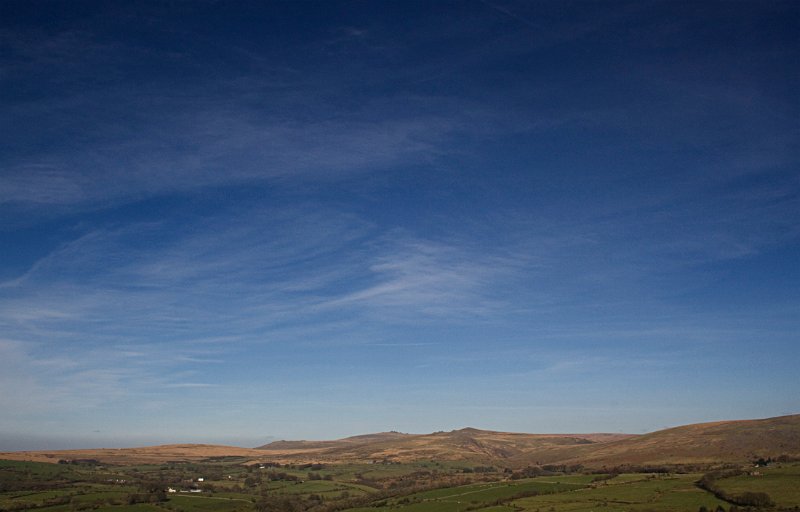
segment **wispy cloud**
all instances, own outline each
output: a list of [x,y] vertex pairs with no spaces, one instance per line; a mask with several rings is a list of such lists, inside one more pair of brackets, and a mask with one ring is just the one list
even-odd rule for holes
[[193,108],[191,115],[176,112],[172,118],[149,119],[145,126],[134,126],[111,141],[98,140],[91,147],[76,151],[72,148],[42,152],[34,157],[4,162],[4,179],[0,185],[0,203],[73,204],[127,200],[163,193],[196,189],[210,186],[293,179],[333,180],[368,171],[372,172],[403,164],[423,162],[436,157],[438,143],[456,128],[453,121],[434,117],[422,118],[385,117],[385,112],[369,113],[366,118],[357,115],[342,119],[322,119],[300,122],[281,119],[256,120],[245,110],[199,111]]
[[[363,411],[393,395],[411,408],[434,392],[446,404],[481,398],[485,404],[528,410],[561,394],[554,382],[575,382],[571,397],[583,407],[613,390],[590,381],[630,386],[641,372],[624,370],[626,365],[681,379],[750,371],[725,354],[766,355],[765,345],[781,346],[782,355],[764,363],[788,381],[797,329],[794,252],[800,233],[795,77],[786,71],[797,59],[783,20],[795,6],[740,4],[691,10],[672,3],[568,6],[489,0],[460,6],[332,3],[339,14],[310,23],[301,4],[285,5],[284,17],[256,3],[234,11],[222,3],[98,4],[87,17],[60,16],[37,28],[42,15],[35,3],[16,6],[0,23],[1,132],[0,257],[0,388],[25,387],[26,394],[2,393],[0,431],[49,430],[119,421],[133,431],[185,431],[183,419],[199,412],[221,424],[263,422],[291,429],[310,422],[306,404]],[[326,406],[317,397],[321,381],[339,397]],[[281,408],[302,419],[270,419],[263,410]],[[259,20],[258,37],[239,25],[243,19]],[[669,406],[674,399],[649,390]]]
[[331,298],[322,304],[327,308],[354,307],[383,310],[382,315],[392,316],[392,309],[400,314],[446,316],[457,314],[478,314],[501,306],[486,295],[493,281],[502,277],[509,269],[500,265],[497,256],[489,254],[480,254],[480,250],[473,250],[422,240],[397,238],[388,235],[389,242],[381,241],[378,254],[364,269],[368,279],[366,284],[340,296]]
[[[6,281],[0,291],[0,326],[18,342],[6,344],[7,361],[15,360],[16,373],[29,375],[35,411],[56,407],[101,407],[135,396],[158,396],[166,389],[186,391],[219,388],[218,382],[199,379],[195,369],[225,361],[265,344],[279,347],[289,343],[377,343],[375,347],[410,346],[387,342],[372,329],[391,323],[414,323],[424,319],[456,324],[502,307],[490,289],[497,279],[507,278],[518,269],[502,267],[503,256],[445,240],[432,241],[401,233],[376,233],[369,223],[350,214],[296,209],[280,211],[246,209],[229,219],[196,219],[193,226],[158,223],[92,231],[65,244],[34,264],[23,276]],[[32,408],[16,403],[15,410],[34,414]],[[35,365],[45,365],[52,370],[44,374],[34,371]],[[217,230],[216,224],[242,227]],[[135,249],[146,242],[146,252]]]

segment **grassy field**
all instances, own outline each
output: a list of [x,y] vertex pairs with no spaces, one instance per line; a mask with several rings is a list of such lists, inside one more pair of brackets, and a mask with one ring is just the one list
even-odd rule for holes
[[747,473],[754,473],[719,480],[716,485],[730,495],[741,494],[745,492],[766,492],[778,507],[788,507],[800,504],[800,465],[774,465],[772,466],[752,469]]
[[515,501],[514,505],[518,506],[525,510],[544,510],[560,512],[586,512],[600,509],[606,512],[641,511],[677,512],[682,511],[697,511],[701,505],[713,510],[719,505],[727,505],[709,493],[696,487],[694,483],[700,478],[700,474],[677,475],[665,477],[648,476],[643,479],[637,474],[632,474],[605,481],[596,486],[583,488],[578,491],[532,497]]
[[426,491],[399,498],[388,500],[382,506],[364,507],[352,510],[360,512],[375,512],[389,507],[407,512],[441,511],[445,512],[467,510],[494,511],[495,512],[517,510],[509,504],[516,503],[515,498],[521,498],[526,495],[538,494],[546,495],[586,489],[595,475],[570,475],[527,479],[521,480],[474,484]]
[[[697,486],[701,473],[681,474],[627,473],[616,475],[586,474],[553,474],[531,478],[520,478],[499,469],[477,473],[465,463],[418,462],[407,464],[359,464],[265,467],[242,464],[240,459],[228,458],[203,462],[118,466],[91,464],[52,464],[33,462],[0,461],[0,511],[79,512],[83,511],[122,512],[322,512],[348,511],[353,512],[535,512],[695,512],[702,506],[713,511],[720,505],[727,511],[732,506]],[[751,474],[754,469],[742,467],[746,472],[738,476],[717,479],[716,485],[728,495],[755,492],[767,493],[779,508],[800,506],[800,463],[785,463],[758,469],[759,475]],[[184,492],[166,493],[168,487]],[[189,488],[201,491],[189,494]]]
[[[623,474],[608,480],[592,482],[596,475],[584,475],[560,477],[543,477],[511,483],[477,484],[424,492],[398,499],[389,500],[379,506],[355,508],[349,512],[377,512],[388,509],[406,512],[459,512],[464,510],[506,512],[514,511],[587,512],[591,511],[618,512],[650,511],[657,512],[678,512],[697,511],[702,505],[713,511],[719,504],[727,509],[728,504],[717,499],[711,494],[696,487],[695,482],[703,475],[697,474],[662,476],[643,474]],[[519,493],[538,492],[536,496],[515,498]],[[796,479],[791,482],[783,482],[785,486],[797,485],[800,481]],[[785,505],[795,505],[796,501]]]
[[248,500],[238,499],[232,499],[220,497],[196,496],[177,496],[171,497],[164,507],[168,509],[179,512],[233,512],[239,510],[252,510],[252,502]]

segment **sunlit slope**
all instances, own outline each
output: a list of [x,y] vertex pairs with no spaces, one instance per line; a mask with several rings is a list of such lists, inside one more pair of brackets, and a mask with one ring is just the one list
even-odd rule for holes
[[625,434],[531,434],[499,432],[467,428],[459,430],[419,435],[393,433],[395,432],[352,437],[334,441],[317,442],[313,441],[280,441],[260,447],[263,452],[276,459],[286,459],[330,461],[387,461],[404,462],[418,460],[468,460],[489,462],[522,458],[544,450],[614,441],[631,437]]
[[631,438],[607,443],[572,447],[568,449],[546,450],[538,453],[538,459],[545,462],[578,463],[589,466],[596,466],[624,464],[670,464],[718,462],[746,462],[762,457],[800,457],[800,414],[766,419],[714,422],[681,426]]
[[426,459],[443,460],[466,460],[515,466],[542,464],[579,464],[595,467],[621,465],[673,464],[719,462],[744,462],[763,457],[800,457],[800,414],[759,420],[740,420],[687,425],[638,436],[619,434],[526,434],[486,431],[469,428],[460,430],[422,435],[387,433],[324,442],[282,441],[259,448],[273,458],[283,460],[356,461],[385,460],[401,462]]
[[27,460],[50,462],[77,459],[94,459],[104,463],[119,464],[162,463],[170,461],[197,461],[217,457],[239,457],[242,462],[323,463],[352,462],[407,462],[420,460],[461,461],[510,467],[550,464],[579,464],[589,467],[727,462],[746,462],[759,458],[800,457],[800,414],[766,419],[716,422],[682,426],[639,436],[623,434],[529,434],[488,431],[471,428],[428,434],[407,434],[392,432],[365,435],[330,441],[278,441],[255,449],[203,444],[184,444],[122,449],[102,449],[12,452],[0,453],[0,459]]
[[259,454],[258,450],[229,446],[202,444],[174,444],[144,447],[117,449],[108,448],[92,449],[45,451],[24,451],[0,453],[0,459],[17,460],[24,460],[56,463],[60,460],[93,459],[103,463],[124,465],[135,464],[154,464],[172,461],[198,461],[214,457],[224,457],[233,456],[250,458]]

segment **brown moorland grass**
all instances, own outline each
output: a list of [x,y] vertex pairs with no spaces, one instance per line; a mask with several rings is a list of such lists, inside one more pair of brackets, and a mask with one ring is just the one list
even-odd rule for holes
[[800,415],[790,415],[766,419],[725,421],[687,425],[663,430],[627,439],[600,444],[573,447],[567,450],[559,450],[539,454],[543,460],[568,464],[579,463],[591,467],[598,467],[619,465],[700,464],[720,462],[742,463],[764,458],[779,458],[800,459]]
[[486,431],[472,428],[428,434],[405,434],[394,432],[363,435],[332,441],[279,441],[255,449],[203,444],[180,444],[121,449],[99,449],[52,451],[29,451],[0,453],[0,459],[27,460],[55,463],[62,459],[93,459],[110,464],[157,464],[173,461],[199,461],[213,457],[236,456],[253,462],[308,463],[318,462],[337,463],[382,461],[409,462],[425,460],[454,461],[515,467],[546,464],[580,464],[590,468],[676,464],[741,463],[763,458],[800,459],[800,414],[766,419],[716,422],[681,426],[639,436],[623,434],[532,434]]

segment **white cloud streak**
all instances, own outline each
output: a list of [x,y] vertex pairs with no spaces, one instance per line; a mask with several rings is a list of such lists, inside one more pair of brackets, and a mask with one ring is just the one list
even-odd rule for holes
[[[52,409],[104,407],[131,396],[157,396],[164,389],[202,390],[220,387],[217,382],[199,380],[193,370],[183,376],[181,368],[226,367],[218,364],[260,346],[341,342],[382,343],[380,335],[374,336],[376,326],[429,320],[457,323],[498,310],[502,304],[488,294],[496,279],[507,277],[508,269],[499,268],[499,256],[482,254],[476,249],[394,233],[376,235],[371,224],[349,214],[294,209],[287,211],[249,210],[227,219],[199,219],[196,227],[161,224],[131,225],[114,230],[94,230],[66,244],[33,265],[23,276],[6,281],[0,289],[0,328],[18,342],[4,344],[5,361],[13,361],[14,370],[7,378],[25,374],[33,407],[19,401],[7,404],[22,415]],[[44,374],[35,370],[45,365],[52,370]],[[219,230],[216,224],[239,227]]]

